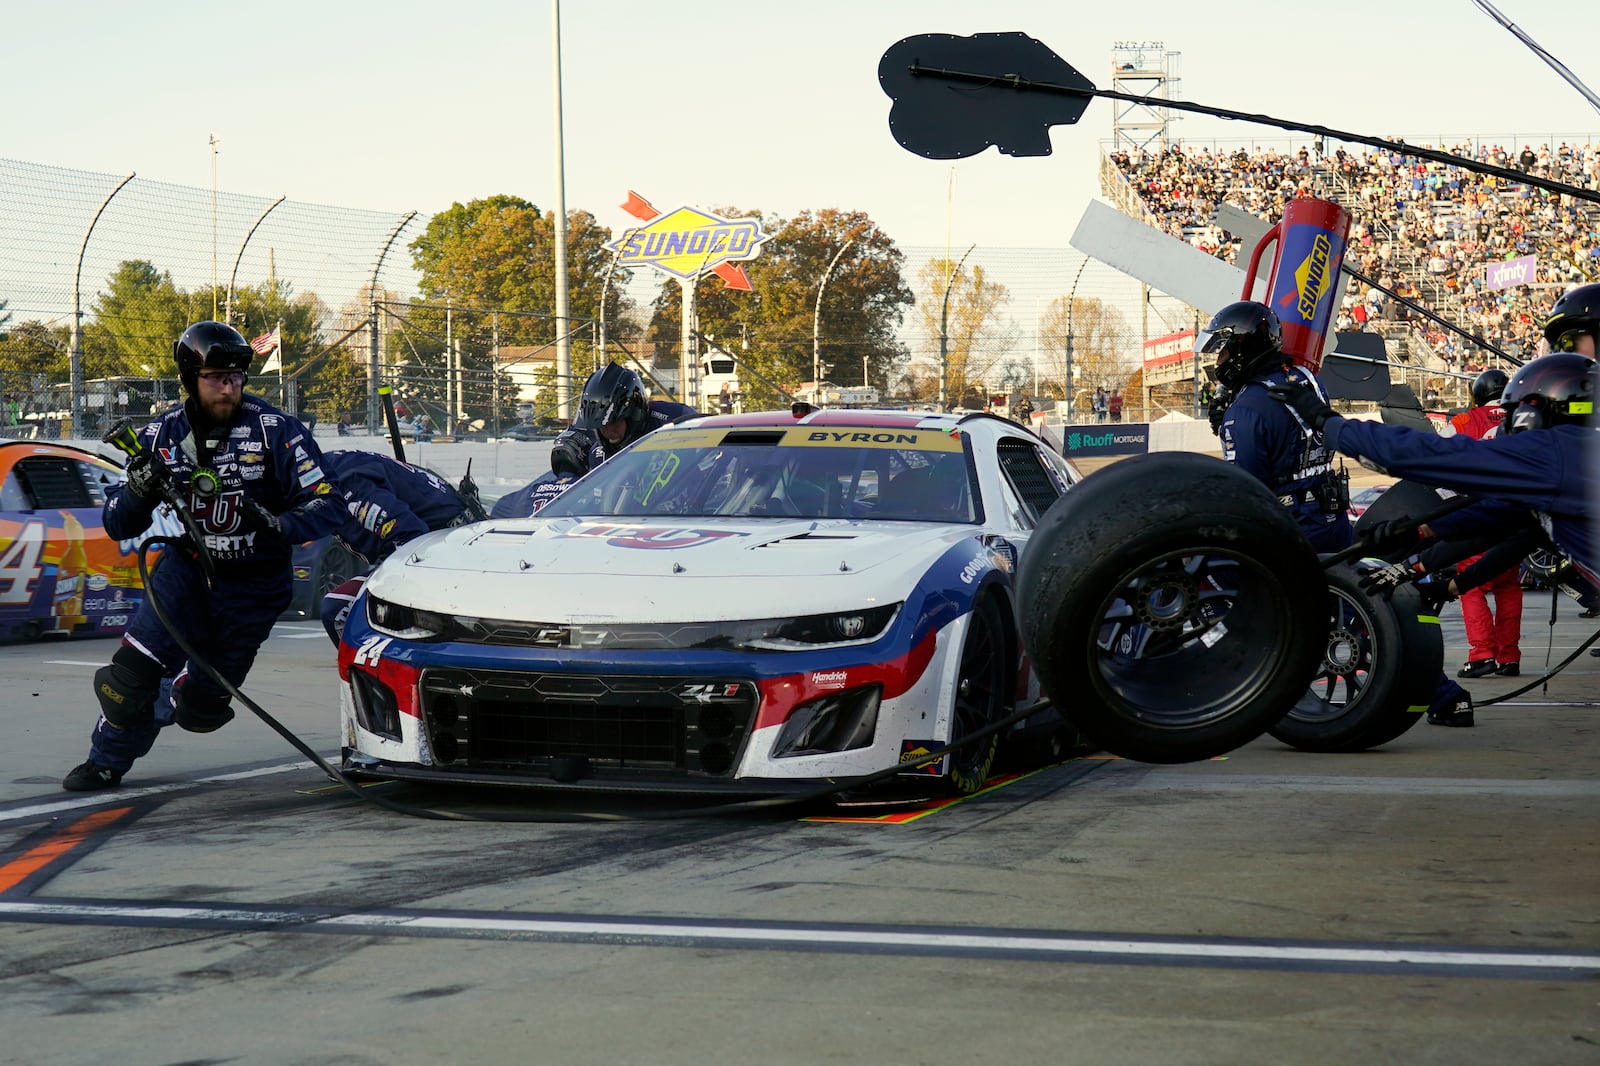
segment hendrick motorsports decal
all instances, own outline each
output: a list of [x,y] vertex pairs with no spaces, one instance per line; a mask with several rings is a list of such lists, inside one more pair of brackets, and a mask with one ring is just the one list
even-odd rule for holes
[[680,527],[657,527],[611,524],[589,524],[576,527],[563,535],[570,537],[605,539],[611,546],[645,549],[679,549],[715,542],[725,538],[749,535],[742,532],[710,530]]

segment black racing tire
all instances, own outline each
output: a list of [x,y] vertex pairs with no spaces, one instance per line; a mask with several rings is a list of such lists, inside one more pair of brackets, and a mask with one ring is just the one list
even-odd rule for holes
[[1330,626],[1321,665],[1311,684],[1287,715],[1268,730],[1271,736],[1302,751],[1334,753],[1366,750],[1392,741],[1417,724],[1436,693],[1443,663],[1443,640],[1437,617],[1424,616],[1421,596],[1410,586],[1399,587],[1389,599],[1362,590],[1357,569],[1345,564],[1327,569]]
[[[961,651],[949,742],[954,745],[973,732],[1011,713],[1012,703],[1008,695],[1015,685],[1017,662],[1002,611],[992,595],[984,595],[975,603]],[[950,752],[948,772],[944,779],[946,788],[956,795],[970,795],[984,788],[994,766],[1001,739],[999,732]]]
[[1283,505],[1255,478],[1214,457],[1165,451],[1122,460],[1083,479],[1046,512],[1023,554],[1017,577],[1019,629],[1045,691],[1063,717],[1102,749],[1126,758],[1155,763],[1180,763],[1214,757],[1254,740],[1285,715],[1305,690],[1322,657],[1327,627],[1326,586],[1317,556]]

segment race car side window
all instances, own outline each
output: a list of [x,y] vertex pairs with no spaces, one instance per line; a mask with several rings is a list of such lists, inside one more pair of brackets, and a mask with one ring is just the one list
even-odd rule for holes
[[1045,511],[1062,495],[1065,489],[1058,474],[1039,453],[1037,445],[1018,439],[1003,439],[997,445],[997,458],[1007,483],[1015,493],[1022,506],[1024,524],[1030,527],[1036,524]]
[[33,509],[85,508],[102,506],[106,498],[99,482],[99,472],[95,465],[60,456],[33,456],[19,460],[14,470]]

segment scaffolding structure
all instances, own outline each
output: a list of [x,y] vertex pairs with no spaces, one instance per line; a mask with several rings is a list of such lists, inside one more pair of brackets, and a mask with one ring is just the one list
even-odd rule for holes
[[1114,99],[1113,122],[1113,151],[1124,151],[1136,155],[1158,155],[1167,148],[1169,141],[1168,125],[1174,118],[1163,102],[1180,99],[1178,70],[1181,53],[1166,50],[1162,41],[1119,41],[1112,48],[1112,90],[1141,98],[1139,103]]

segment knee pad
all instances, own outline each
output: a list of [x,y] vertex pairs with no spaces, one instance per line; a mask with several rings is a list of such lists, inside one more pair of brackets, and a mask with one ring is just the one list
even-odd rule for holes
[[152,716],[153,704],[160,690],[162,666],[125,644],[114,655],[111,663],[97,670],[94,675],[95,694],[106,722],[114,728],[122,729]]
[[208,692],[196,693],[189,690],[187,686],[174,686],[174,722],[187,732],[206,733],[219,729],[234,717],[229,695],[222,692]]

